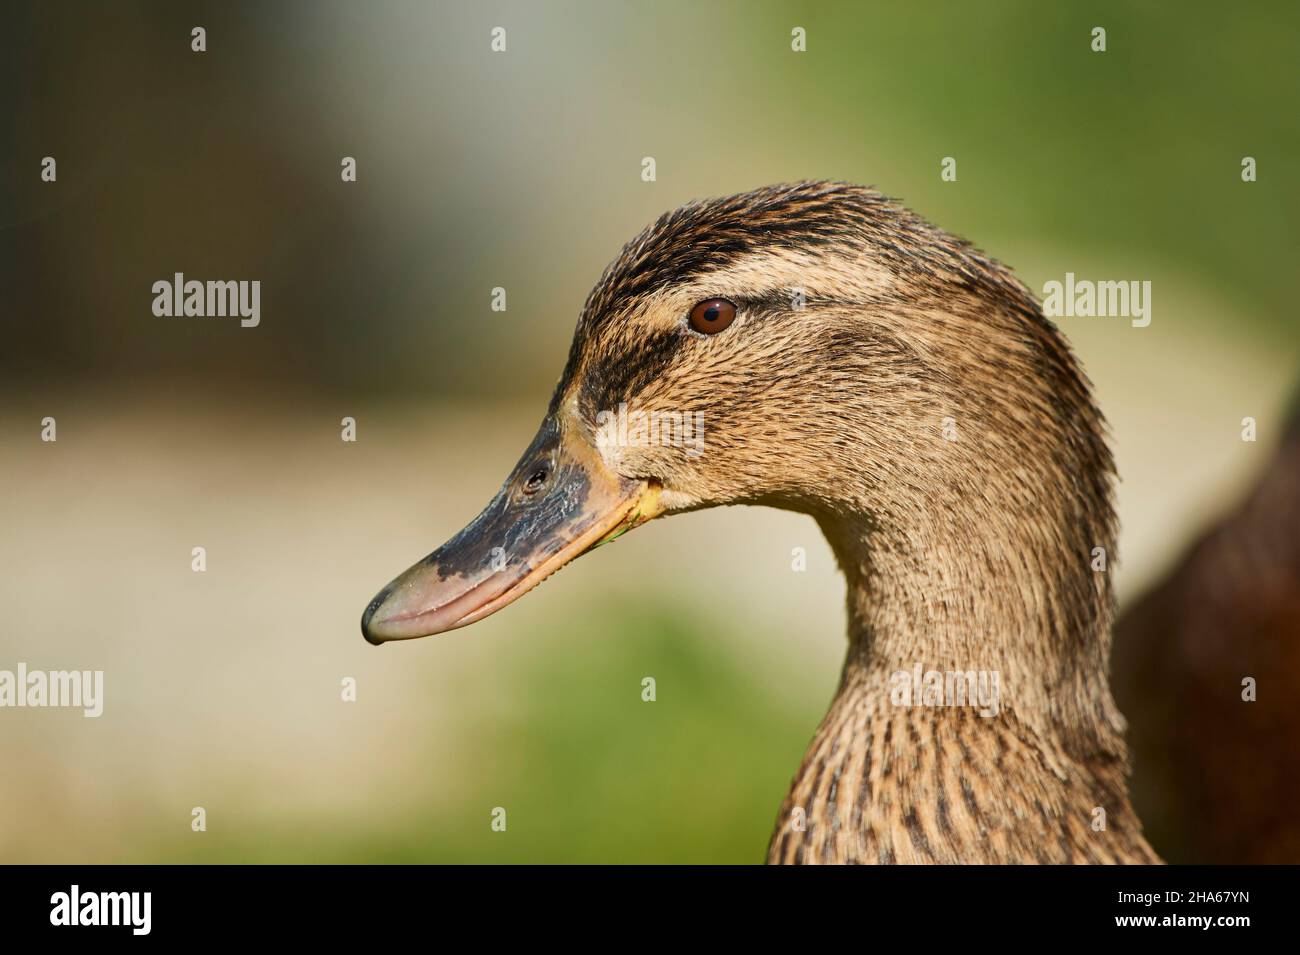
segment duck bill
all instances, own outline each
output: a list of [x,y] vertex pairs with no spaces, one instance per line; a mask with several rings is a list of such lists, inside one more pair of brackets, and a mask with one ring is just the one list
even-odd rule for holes
[[509,605],[567,563],[661,513],[658,486],[650,481],[625,479],[611,472],[583,437],[563,435],[559,426],[549,419],[498,493],[478,517],[451,539],[387,585],[368,605],[361,622],[364,639],[373,644],[432,635],[472,624]]

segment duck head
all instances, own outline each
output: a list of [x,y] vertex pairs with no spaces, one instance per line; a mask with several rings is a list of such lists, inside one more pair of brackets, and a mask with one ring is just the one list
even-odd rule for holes
[[[963,499],[1005,487],[1008,471],[1032,480],[1045,461],[1028,461],[1011,428],[1031,412],[1046,413],[1045,425],[1094,461],[1045,460],[1048,468],[1068,468],[1106,502],[1109,461],[1094,412],[1074,422],[1053,407],[1091,404],[1071,358],[1024,288],[1000,266],[871,189],[840,183],[804,182],[694,203],[665,215],[625,246],[588,297],[559,383],[536,437],[485,510],[462,531],[387,585],[365,609],[361,629],[372,644],[430,635],[474,623],[511,603],[566,563],[643,522],[662,515],[723,504],[766,504],[817,516],[850,575],[865,571],[853,550],[864,537],[891,537],[923,548],[927,531],[938,537],[960,534]],[[980,440],[953,440],[947,429],[979,427]],[[955,520],[940,531],[933,515],[947,512]]]

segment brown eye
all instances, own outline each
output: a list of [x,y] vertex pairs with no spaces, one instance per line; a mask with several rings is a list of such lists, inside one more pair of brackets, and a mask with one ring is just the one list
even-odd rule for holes
[[717,334],[728,327],[735,320],[737,309],[732,302],[719,298],[704,300],[693,307],[689,316],[690,325],[695,331],[707,335]]

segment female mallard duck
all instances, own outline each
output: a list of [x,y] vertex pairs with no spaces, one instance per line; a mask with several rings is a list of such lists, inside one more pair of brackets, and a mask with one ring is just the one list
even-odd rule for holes
[[1290,692],[1263,692],[1246,704],[1242,679],[1254,675],[1260,683],[1283,689],[1300,685],[1300,434],[1300,397],[1298,393],[1290,418],[1273,455],[1243,500],[1199,535],[1161,581],[1131,603],[1115,629],[1114,690],[1130,719],[1129,738],[1139,769],[1133,790],[1135,804],[1149,807],[1165,853],[1179,861],[1228,864],[1293,864],[1300,859],[1300,713]]
[[[1010,271],[869,188],[806,181],[688,205],[665,215],[622,249],[586,301],[565,368],[539,432],[495,498],[464,530],[384,588],[364,611],[362,630],[372,644],[430,635],[474,623],[514,601],[577,555],[659,515],[725,504],[764,504],[808,513],[818,521],[848,579],[849,649],[838,691],[818,729],[780,812],[768,853],[769,862],[1157,862],[1128,800],[1124,725],[1107,683],[1113,596],[1109,576],[1091,569],[1095,547],[1114,553],[1113,464],[1090,387],[1063,338]],[[900,675],[917,669],[928,672],[997,674],[998,699],[991,710],[900,696]],[[604,424],[621,404],[669,422],[702,412],[704,443],[621,439]]]

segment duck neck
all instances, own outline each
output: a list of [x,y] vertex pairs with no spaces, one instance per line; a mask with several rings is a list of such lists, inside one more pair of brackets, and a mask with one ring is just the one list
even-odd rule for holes
[[1038,541],[998,529],[946,526],[937,519],[899,534],[875,521],[824,519],[820,522],[848,579],[849,648],[838,691],[815,735],[779,818],[768,861],[951,862],[1113,861],[1150,854],[1128,802],[1122,720],[1113,704],[1106,679],[1111,609],[1109,582],[1091,569],[1086,547],[1079,556],[1056,553],[1061,537],[1045,532]]

